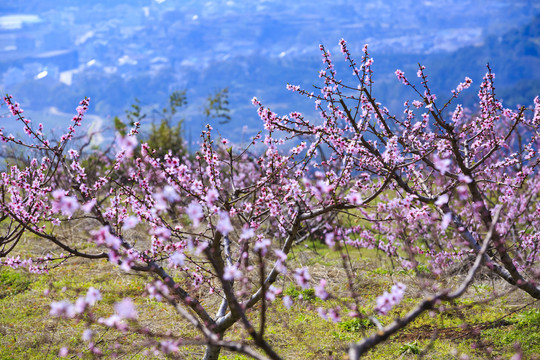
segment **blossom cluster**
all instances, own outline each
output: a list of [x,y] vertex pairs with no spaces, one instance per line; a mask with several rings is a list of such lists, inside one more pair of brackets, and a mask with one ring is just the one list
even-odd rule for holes
[[402,300],[404,296],[406,287],[404,284],[398,282],[392,286],[390,293],[385,291],[381,296],[377,297],[376,301],[377,305],[376,305],[375,309],[379,314],[385,315],[395,306],[399,304]]

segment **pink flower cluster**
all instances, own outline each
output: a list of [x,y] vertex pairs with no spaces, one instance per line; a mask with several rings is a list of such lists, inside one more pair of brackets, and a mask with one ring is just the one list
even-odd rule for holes
[[385,315],[395,306],[399,304],[402,300],[404,296],[406,287],[403,283],[398,283],[393,285],[390,293],[386,292],[381,296],[377,297],[375,311],[383,315]]
[[93,306],[96,302],[102,299],[100,292],[96,288],[90,287],[85,297],[78,298],[74,304],[66,300],[52,302],[50,305],[50,315],[54,316],[58,316],[68,318],[72,318],[85,312],[89,306]]

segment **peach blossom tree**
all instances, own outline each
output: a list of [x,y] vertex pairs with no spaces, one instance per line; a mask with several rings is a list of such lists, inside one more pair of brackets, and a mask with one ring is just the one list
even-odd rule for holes
[[[89,172],[73,138],[83,123],[91,99],[82,100],[66,132],[55,142],[46,136],[42,125],[31,122],[11,96],[3,98],[15,120],[20,121],[27,139],[1,133],[1,140],[37,154],[27,165],[13,166],[1,173],[1,212],[0,265],[46,274],[73,258],[104,260],[126,272],[151,275],[144,295],[167,303],[200,333],[195,338],[178,338],[170,334],[160,334],[138,324],[138,311],[131,298],[118,299],[114,315],[96,319],[91,309],[101,298],[100,290],[93,288],[77,299],[51,303],[50,315],[78,319],[122,332],[137,332],[147,339],[145,346],[158,352],[176,353],[182,345],[205,345],[204,360],[218,359],[221,349],[239,352],[257,359],[282,359],[265,336],[268,308],[277,300],[290,307],[293,301],[275,284],[285,273],[295,279],[299,288],[312,288],[322,301],[334,298],[325,281],[313,279],[307,267],[294,267],[287,257],[294,245],[315,237],[346,258],[351,248],[376,249],[405,269],[417,271],[424,265],[434,274],[443,274],[450,267],[460,263],[466,275],[456,288],[448,288],[436,278],[417,278],[431,295],[414,294],[399,282],[378,297],[370,315],[360,311],[363,305],[351,262],[343,261],[350,301],[340,307],[319,308],[320,315],[330,321],[339,321],[343,315],[368,318],[380,329],[349,347],[349,357],[354,360],[407,325],[424,312],[463,295],[482,267],[534,299],[539,299],[539,245],[540,209],[537,205],[540,188],[539,163],[540,99],[534,99],[535,108],[507,109],[497,100],[490,67],[478,90],[478,108],[471,112],[457,103],[459,95],[473,83],[467,78],[441,102],[430,89],[426,69],[420,65],[415,82],[397,69],[397,79],[414,90],[416,97],[405,102],[403,114],[395,115],[377,101],[373,93],[372,60],[365,45],[360,63],[353,59],[344,40],[338,44],[351,71],[350,82],[338,78],[330,52],[321,45],[323,68],[319,74],[321,82],[314,93],[293,85],[287,87],[313,101],[320,118],[314,120],[296,111],[280,117],[256,98],[252,99],[265,128],[244,147],[217,136],[210,125],[202,132],[199,151],[191,157],[180,157],[171,152],[161,157],[147,144],[138,144],[139,123],[115,141],[115,155],[104,160],[102,168]],[[29,257],[13,256],[26,233],[51,245],[49,255]],[[416,301],[407,314],[382,328],[375,315],[386,314],[405,297]],[[107,350],[98,345],[90,327],[81,335],[90,352],[99,358]],[[83,246],[63,237],[58,229],[64,226],[75,226],[88,243]],[[236,323],[241,325],[250,341],[231,341],[226,332]],[[206,305],[195,296],[201,290],[220,301],[217,307]],[[259,313],[256,323],[247,316],[250,312]]]

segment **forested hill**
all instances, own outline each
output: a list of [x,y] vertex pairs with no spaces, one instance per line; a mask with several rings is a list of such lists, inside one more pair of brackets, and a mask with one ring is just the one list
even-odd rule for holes
[[[524,26],[516,28],[498,36],[494,35],[488,36],[481,46],[468,46],[448,54],[434,55],[426,61],[429,66],[434,79],[438,82],[441,89],[450,89],[456,85],[456,80],[468,76],[475,76],[479,78],[485,71],[485,66],[488,62],[496,76],[497,93],[507,106],[526,105],[531,104],[534,97],[540,95],[540,15],[536,15],[532,21]],[[474,101],[469,94],[467,102]]]
[[[451,91],[467,76],[473,79],[473,86],[462,94],[460,102],[469,107],[474,107],[477,102],[477,90],[487,70],[486,66],[489,62],[492,71],[496,74],[495,83],[497,96],[501,99],[506,107],[514,107],[520,105],[531,105],[535,96],[540,95],[540,16],[536,16],[528,24],[497,35],[489,35],[478,45],[464,47],[454,51],[427,54],[403,53],[380,53],[375,50],[370,52],[375,60],[374,64],[375,94],[378,100],[397,113],[401,113],[403,101],[414,97],[412,91],[399,83],[394,74],[396,69],[404,70],[411,81],[417,81],[416,74],[419,63],[425,65],[432,89],[442,102],[451,97]],[[250,68],[251,74],[243,80],[241,71],[231,62],[224,62],[200,74],[198,79],[199,83],[212,83],[212,79],[222,74],[231,74],[231,84],[261,98],[279,112],[286,113],[295,109],[314,114],[312,102],[286,91],[282,79],[286,78],[291,84],[298,84],[308,89],[319,81],[316,72],[321,67],[320,58],[293,59],[272,59],[254,56],[237,60],[243,64],[253,64]],[[355,80],[341,60],[340,54],[335,49],[334,56],[339,75],[353,85]],[[250,114],[254,110],[248,105],[238,103],[236,111],[246,111],[240,119],[253,118]],[[350,38],[349,43],[356,40]],[[265,84],[262,88],[258,84]],[[359,52],[356,57],[361,57]]]
[[[318,71],[322,65],[317,44],[322,43],[333,52],[340,76],[354,83],[349,69],[342,65],[337,43],[342,36],[347,40],[353,54],[360,58],[362,45],[367,42],[374,60],[377,99],[398,113],[404,100],[412,95],[396,81],[394,72],[398,67],[414,78],[418,62],[426,65],[431,85],[442,100],[466,76],[471,77],[477,87],[486,70],[485,65],[488,61],[496,75],[497,92],[507,105],[528,104],[540,93],[540,17],[531,17],[540,11],[540,3],[528,0],[494,0],[489,2],[468,0],[427,1],[405,0],[355,2],[340,0],[314,2],[306,0],[292,1],[210,1],[203,3],[193,0],[178,2],[149,0],[127,1],[99,0],[83,6],[75,2],[64,0],[48,4],[48,1],[11,3],[0,9],[0,91],[12,93],[26,109],[45,111],[53,106],[64,112],[71,112],[83,96],[92,97],[91,114],[107,119],[123,113],[137,97],[149,111],[163,105],[173,90],[187,90],[189,106],[181,113],[185,119],[185,131],[196,137],[206,119],[202,114],[205,98],[219,89],[229,87],[232,122],[226,125],[216,125],[224,135],[234,137],[246,124],[254,133],[261,124],[250,101],[254,95],[281,115],[297,109],[315,116],[313,104],[287,91],[284,86],[289,83],[309,88],[318,81]],[[465,105],[473,105],[476,91],[471,89],[464,94]]]

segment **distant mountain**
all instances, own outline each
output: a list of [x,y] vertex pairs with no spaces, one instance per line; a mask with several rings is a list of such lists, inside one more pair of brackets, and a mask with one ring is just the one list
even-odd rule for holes
[[[523,26],[514,28],[503,34],[488,36],[481,46],[468,46],[449,54],[443,54],[430,57],[426,61],[441,89],[450,89],[456,85],[456,80],[469,76],[476,78],[477,85],[486,71],[486,67],[488,63],[496,75],[495,82],[498,94],[506,106],[527,105],[531,104],[534,97],[540,95],[540,16],[536,15],[531,22]],[[469,95],[468,106],[472,99]]]
[[[237,138],[246,124],[252,132],[261,126],[249,99],[256,96],[281,114],[299,109],[315,116],[313,104],[285,90],[286,83],[298,84],[308,88],[318,80],[317,74],[321,65],[318,43],[324,43],[333,53],[340,73],[347,78],[350,70],[341,64],[337,43],[341,36],[348,40],[352,52],[358,56],[364,43],[369,43],[374,65],[378,100],[397,111],[410,93],[398,84],[393,73],[397,67],[414,76],[418,62],[426,63],[433,88],[443,97],[466,76],[471,76],[477,86],[489,60],[496,75],[499,94],[510,104],[524,103],[538,94],[540,74],[539,55],[538,17],[531,21],[533,13],[540,13],[540,3],[533,0],[384,0],[359,1],[345,0],[248,1],[220,0],[205,1],[99,0],[84,3],[67,0],[44,1],[27,0],[3,4],[0,10],[0,90],[14,94],[24,107],[36,110],[55,107],[64,112],[71,112],[82,97],[92,97],[91,112],[105,119],[121,114],[137,97],[149,112],[165,102],[170,91],[187,89],[189,105],[184,113],[187,135],[194,137],[206,120],[201,114],[206,96],[219,89],[228,87],[233,120],[226,126],[217,126],[224,135]],[[464,100],[468,105],[474,102],[474,90]]]

